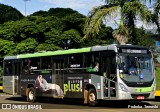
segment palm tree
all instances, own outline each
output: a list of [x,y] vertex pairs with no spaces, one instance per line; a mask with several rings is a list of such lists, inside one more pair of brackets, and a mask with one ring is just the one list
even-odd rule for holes
[[160,0],[156,0],[154,7],[155,5],[154,10],[152,17],[152,21],[156,24],[158,33],[160,34],[160,28],[159,17],[160,11],[159,13],[160,9]]
[[84,39],[87,38],[95,37],[99,32],[104,20],[109,17],[111,18],[116,17],[120,10],[121,18],[119,28],[113,33],[114,37],[118,40],[120,44],[125,44],[128,40],[130,37],[135,38],[134,34],[135,34],[134,30],[136,17],[139,17],[142,21],[149,22],[151,17],[151,13],[148,9],[147,6],[138,0],[105,0],[105,4],[101,6],[95,8],[90,12],[85,24],[84,29],[84,35],[85,33]]

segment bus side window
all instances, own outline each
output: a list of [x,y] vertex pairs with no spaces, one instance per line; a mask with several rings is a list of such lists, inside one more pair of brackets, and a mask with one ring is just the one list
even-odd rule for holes
[[30,70],[28,63],[28,59],[24,59],[23,61],[23,65],[22,70],[23,74],[30,74],[31,71]]
[[86,68],[86,72],[91,72],[94,66],[94,63],[92,63],[92,57],[91,53],[85,53],[84,56],[84,68]]
[[40,58],[31,58],[29,59],[24,59],[23,62],[23,74],[36,74],[40,72]]
[[41,60],[41,73],[51,73],[52,69],[51,71],[52,68],[51,63],[51,57],[42,57]]
[[28,61],[29,69],[31,72],[31,74],[36,74],[40,73],[40,58],[30,58]]
[[5,64],[4,75],[7,75],[12,74],[12,61],[7,60],[6,62],[5,60]]
[[75,55],[70,55],[69,58],[69,64],[68,68],[69,68],[68,72],[71,73],[79,73],[83,71],[83,54],[73,54]]
[[85,54],[85,63],[84,61],[85,64],[84,65],[86,69],[86,72],[99,72],[99,53],[87,53],[89,54]]

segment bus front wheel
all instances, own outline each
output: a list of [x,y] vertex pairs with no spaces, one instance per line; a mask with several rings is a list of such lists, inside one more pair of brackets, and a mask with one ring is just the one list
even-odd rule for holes
[[88,97],[88,104],[91,106],[96,106],[97,104],[97,96],[96,92],[92,87],[90,90],[89,88]]
[[35,89],[32,87],[31,86],[28,90],[27,97],[27,101],[30,102],[34,102],[36,97],[35,96]]

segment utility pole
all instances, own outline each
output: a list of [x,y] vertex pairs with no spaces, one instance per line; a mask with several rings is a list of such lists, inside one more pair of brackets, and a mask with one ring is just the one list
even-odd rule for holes
[[26,6],[26,2],[31,0],[24,0],[25,4],[25,16],[27,16],[26,11],[27,11]]

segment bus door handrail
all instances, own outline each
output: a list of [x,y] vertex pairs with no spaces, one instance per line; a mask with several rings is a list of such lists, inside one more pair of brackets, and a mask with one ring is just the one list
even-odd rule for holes
[[107,83],[105,84],[109,83],[110,86],[110,83],[108,82],[111,82],[115,83],[115,86],[117,82],[112,80],[108,78],[104,78],[104,80],[107,80]]
[[[105,77],[104,79],[106,80],[106,79],[110,81],[111,82],[112,82],[116,83],[117,82],[113,80]],[[113,77],[113,79],[114,79],[114,78]]]
[[75,69],[83,70],[88,68],[65,68],[63,69],[54,69],[57,70],[77,70]]

